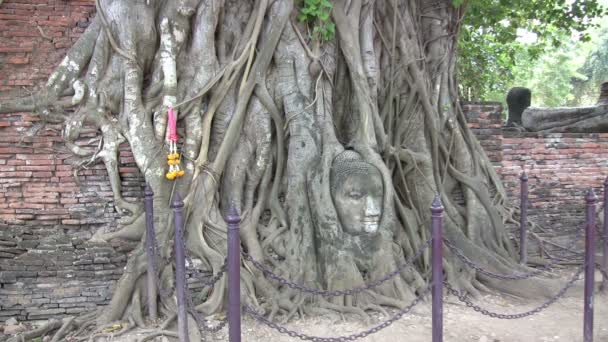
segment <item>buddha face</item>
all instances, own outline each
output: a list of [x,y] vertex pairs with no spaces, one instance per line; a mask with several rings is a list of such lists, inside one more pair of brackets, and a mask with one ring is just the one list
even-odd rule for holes
[[372,234],[378,231],[380,221],[382,213],[383,197],[383,187],[382,178],[379,171],[374,167],[369,164],[368,172],[357,172],[347,173],[338,180],[333,180],[338,183],[333,185],[333,199],[336,210],[344,231],[354,235],[365,234]]

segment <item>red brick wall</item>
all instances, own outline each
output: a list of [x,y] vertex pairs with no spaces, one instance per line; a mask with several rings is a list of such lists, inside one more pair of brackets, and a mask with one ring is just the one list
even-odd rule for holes
[[519,178],[524,167],[529,176],[530,202],[529,215],[538,223],[545,226],[568,231],[579,225],[584,219],[584,194],[591,186],[599,197],[603,194],[603,182],[608,173],[608,134],[552,133],[523,133],[510,130],[503,130],[501,117],[503,109],[499,103],[468,103],[463,106],[470,126],[499,172],[510,198],[517,204],[519,200]]
[[[0,223],[12,225],[30,226],[34,229],[55,229],[59,227],[66,229],[80,229],[84,225],[113,225],[117,216],[112,205],[112,192],[104,165],[100,164],[78,167],[84,160],[76,159],[63,145],[60,125],[48,125],[38,131],[32,130],[38,119],[30,114],[10,114],[0,117]],[[141,194],[142,179],[137,172],[131,153],[125,147],[120,154],[120,169],[123,182],[124,195],[129,199],[134,200]],[[83,133],[81,141],[98,138],[97,132],[91,130]],[[93,140],[91,145],[96,145],[98,140]]]
[[[34,134],[32,130],[37,125],[38,117],[29,113],[0,114],[0,322],[12,316],[21,320],[43,319],[86,311],[109,300],[115,280],[120,277],[130,245],[118,242],[111,245],[86,242],[92,233],[101,228],[114,228],[117,216],[112,203],[112,195],[104,165],[94,165],[82,170],[75,166],[78,162],[66,150],[61,138],[61,126],[48,126]],[[19,95],[23,96],[32,93],[36,87],[44,84],[49,74],[88,25],[94,9],[93,1],[37,0],[5,0],[0,7],[0,100]],[[134,199],[141,195],[141,179],[135,171],[129,151],[122,151],[121,156],[122,179],[126,197]],[[83,139],[95,138],[97,133],[93,131],[84,133]]]
[[503,132],[503,159],[500,171],[505,187],[510,190],[516,197],[519,190],[519,176],[523,167],[528,172],[530,192],[530,213],[547,226],[559,227],[564,230],[570,230],[580,226],[584,219],[584,195],[589,188],[593,188],[598,196],[603,196],[603,183],[608,173],[608,134],[604,133],[583,134],[571,133],[527,133]]
[[5,0],[0,7],[0,92],[23,93],[23,87],[31,87],[42,83],[65,54],[67,50],[76,40],[88,25],[91,16],[95,10],[94,1],[56,0]]

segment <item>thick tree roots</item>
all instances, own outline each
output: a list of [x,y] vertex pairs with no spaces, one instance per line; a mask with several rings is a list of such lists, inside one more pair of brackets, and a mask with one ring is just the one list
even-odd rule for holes
[[[98,15],[37,95],[1,104],[0,112],[35,111],[47,122],[63,122],[66,144],[77,156],[105,163],[115,196],[116,210],[125,214],[120,231],[96,233],[94,239],[107,240],[118,238],[140,241],[115,288],[112,301],[95,320],[95,329],[90,335],[102,334],[111,322],[128,321],[116,334],[145,323],[146,274],[144,216],[140,206],[122,199],[117,162],[118,144],[128,142],[140,171],[155,192],[155,218],[162,288],[173,288],[173,268],[170,260],[173,234],[169,206],[176,191],[185,197],[186,208],[186,249],[202,268],[216,274],[220,272],[226,253],[226,226],[222,212],[234,205],[241,215],[242,249],[283,277],[310,287],[338,290],[370,283],[397,268],[429,239],[429,207],[436,193],[441,194],[446,216],[446,236],[471,259],[491,271],[506,274],[526,270],[519,265],[503,224],[513,221],[500,180],[466,123],[457,98],[454,74],[456,39],[464,8],[454,8],[450,2],[335,0],[330,14],[337,27],[335,38],[320,42],[313,23],[297,23],[293,0],[187,0],[165,1],[96,0]],[[384,311],[386,307],[404,308],[428,283],[430,271],[428,251],[410,269],[368,293],[325,300],[296,291],[269,280],[247,261],[242,264],[243,299],[249,304],[265,311],[268,316],[286,319],[306,313],[335,312],[366,316],[368,311]],[[347,225],[337,196],[346,182],[338,184],[334,176],[342,167],[342,176],[369,169],[368,179],[379,177],[375,219]],[[473,294],[493,288],[520,296],[550,295],[552,282],[535,278],[506,285],[477,275],[446,252],[445,276],[456,288]],[[167,146],[167,108],[174,108],[178,114],[181,155],[185,176],[174,182],[165,179]],[[226,279],[222,277],[196,309],[206,316],[224,310]],[[44,331],[58,329],[56,337],[90,327],[90,317],[49,322]],[[97,149],[85,149],[76,142],[84,126],[97,128],[102,135]],[[175,299],[158,297],[162,317],[174,317]],[[346,149],[352,158],[340,167],[336,162]],[[358,204],[355,190],[343,194]],[[165,325],[150,335],[168,335]],[[352,233],[360,223],[365,231]],[[359,171],[345,167],[358,163]]]

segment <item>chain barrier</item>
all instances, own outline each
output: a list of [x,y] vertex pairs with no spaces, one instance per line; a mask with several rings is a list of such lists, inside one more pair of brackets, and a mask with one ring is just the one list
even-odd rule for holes
[[249,254],[242,252],[245,260],[249,261],[266,276],[276,281],[280,284],[303,292],[326,297],[332,297],[357,294],[366,291],[371,290],[381,285],[399,274],[408,267],[412,266],[413,262],[420,257],[425,250],[431,245],[432,238],[425,242],[417,252],[409,258],[393,272],[388,273],[383,277],[364,286],[343,290],[326,290],[311,288],[305,286],[291,281],[276,274],[266,266],[260,262],[252,258]]
[[545,265],[534,271],[527,273],[508,275],[504,275],[491,272],[484,269],[480,266],[475,263],[469,258],[465,255],[463,251],[459,249],[455,246],[448,240],[444,240],[445,245],[465,264],[474,270],[489,277],[505,280],[522,280],[542,274],[547,269],[554,265],[556,263],[552,263]]
[[152,265],[154,276],[154,281],[156,285],[157,290],[160,296],[164,299],[168,299],[171,295],[173,291],[170,289],[164,289],[162,286],[162,280],[161,280],[159,267],[160,263],[159,249],[158,242],[155,235],[153,243],[154,247],[152,258],[153,258]]
[[[228,324],[228,320],[226,319],[222,321],[216,326],[210,326],[201,314],[196,310],[190,290],[186,281],[184,283],[184,291],[186,299],[187,310],[194,318],[200,333],[204,336],[204,332],[217,333]],[[227,259],[225,259],[223,264],[220,268],[220,271],[210,279],[205,279],[207,278],[200,269],[193,267],[194,264],[185,245],[184,236],[185,232],[182,229],[180,239],[183,246],[185,258],[188,264],[192,266],[193,274],[194,278],[202,282],[204,287],[213,286],[220,280],[227,268]]]
[[[421,246],[416,253],[407,258],[404,264],[398,266],[395,270],[376,280],[363,286],[342,290],[325,290],[307,287],[289,280],[275,273],[263,263],[252,258],[248,253],[241,251],[244,259],[250,262],[267,277],[276,281],[281,285],[310,294],[331,297],[356,294],[374,289],[397,276],[416,261],[432,243],[432,237]],[[400,310],[396,314],[380,324],[360,333],[339,337],[319,337],[297,332],[277,323],[271,321],[247,304],[242,309],[256,320],[283,334],[306,341],[327,342],[333,342],[354,341],[376,333],[386,328],[410,312],[412,308],[419,304],[432,289],[430,284],[411,304]],[[585,268],[584,263],[561,290],[554,296],[539,306],[526,312],[515,314],[505,314],[493,312],[476,305],[468,297],[466,293],[462,293],[452,287],[447,281],[443,282],[448,293],[453,295],[467,306],[483,315],[500,319],[519,319],[534,315],[544,310],[565,296],[566,292],[578,281]],[[505,280],[522,280],[539,275],[557,264],[557,260],[552,260],[547,264],[531,272],[507,275],[494,273],[484,269],[469,258],[449,240],[443,239],[444,244],[465,264],[476,271],[489,277]],[[196,310],[190,290],[184,281],[187,311],[193,316],[201,333],[217,333],[229,324],[227,319],[220,321],[217,325],[213,326]],[[227,257],[217,273],[211,277],[205,272],[195,266],[187,250],[184,248],[185,256],[191,275],[203,284],[203,288],[215,285],[227,271]],[[154,280],[160,296],[166,299],[172,294],[174,289],[163,289],[159,268],[161,261],[157,239],[155,237],[152,266],[154,274]],[[582,237],[583,229],[578,229],[575,238],[563,249],[570,251]],[[599,241],[608,238],[597,226]],[[606,271],[597,263],[596,268],[607,278]],[[181,241],[184,242],[184,233],[182,229]]]
[[[193,316],[202,335],[204,331],[214,333],[218,332],[228,324],[227,320],[222,321],[216,326],[210,327],[200,313],[195,309],[191,293],[185,281],[184,284],[184,291],[186,295],[187,307],[188,312]],[[152,265],[154,276],[154,281],[159,294],[164,299],[168,299],[173,293],[173,289],[163,289],[159,270],[160,260],[158,241],[155,236],[154,243],[154,249],[152,255],[153,260]],[[200,269],[193,267],[191,268],[193,276],[202,283],[204,287],[213,286],[219,281],[227,269],[227,259],[225,259],[223,264],[217,274],[209,279],[209,277],[204,275]],[[193,266],[194,264],[185,247],[184,250],[188,264]],[[180,239],[184,241],[183,230]]]
[[297,332],[277,323],[271,321],[251,307],[247,305],[244,307],[244,311],[250,315],[256,320],[276,330],[280,333],[285,334],[291,337],[300,339],[305,341],[322,342],[335,342],[354,341],[376,333],[388,327],[408,313],[417,305],[422,301],[425,296],[429,293],[432,287],[430,284],[423,292],[406,307],[400,310],[393,316],[380,324],[360,333],[350,335],[341,337],[323,337],[313,336]]
[[185,292],[188,312],[193,316],[197,324],[197,326],[201,335],[204,335],[204,332],[217,333],[222,329],[228,324],[228,320],[225,319],[215,326],[209,326],[208,321],[205,320],[201,314],[197,311],[193,302],[192,296],[189,288],[185,284]]
[[[531,272],[508,275],[498,274],[484,269],[469,258],[448,239],[444,238],[444,244],[465,264],[476,271],[489,277],[504,280],[522,280],[537,276],[548,270],[557,264],[559,260],[552,259],[548,264],[540,266],[539,268]],[[570,250],[582,237],[583,229],[579,229],[575,237],[565,249]]]
[[608,238],[608,232],[603,230],[603,227],[600,227],[600,225],[596,225],[597,237],[598,235],[599,241],[606,241]]
[[453,288],[447,281],[443,281],[448,292],[458,298],[458,300],[466,304],[466,306],[471,308],[475,311],[489,317],[501,319],[520,319],[539,313],[550,306],[563,297],[568,290],[573,287],[576,281],[578,281],[580,276],[585,269],[584,265],[579,268],[575,274],[555,296],[539,306],[529,311],[517,314],[507,314],[495,313],[476,305],[471,301],[468,298],[466,294],[461,293]]
[[[578,241],[579,242],[583,237],[583,233],[585,230],[585,225],[584,223],[583,227],[578,229],[574,238],[567,246],[556,246],[559,247],[557,248],[562,250],[562,252],[574,254],[580,256],[581,256],[585,253],[577,251],[573,250],[573,249]],[[596,224],[596,229],[598,229],[597,225]]]
[[608,279],[608,273],[602,266],[598,261],[596,261],[595,266],[596,270],[600,272],[600,274],[605,278],[603,279]]
[[194,267],[193,261],[188,253],[187,249],[185,249],[185,253],[187,264],[192,266],[190,267],[186,267],[187,269],[192,271],[192,276],[202,283],[204,287],[210,286],[214,286],[221,278],[227,270],[227,258],[225,258],[223,264],[220,268],[219,272],[210,278],[208,273],[204,272],[198,268]]

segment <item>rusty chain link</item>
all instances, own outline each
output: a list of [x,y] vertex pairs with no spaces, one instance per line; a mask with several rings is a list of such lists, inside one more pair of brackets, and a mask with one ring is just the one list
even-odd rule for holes
[[573,286],[585,269],[584,265],[579,268],[575,274],[557,294],[539,306],[529,311],[516,314],[504,314],[492,312],[479,306],[475,305],[472,301],[468,299],[467,295],[456,290],[446,281],[443,282],[448,292],[458,298],[458,300],[466,304],[466,306],[471,308],[475,311],[489,317],[501,319],[520,319],[539,313],[550,306],[563,297],[568,290]]
[[254,309],[247,305],[244,307],[244,311],[250,315],[256,320],[274,329],[283,334],[306,341],[321,342],[335,342],[354,341],[368,336],[378,332],[384,329],[403,317],[405,315],[414,307],[421,302],[426,295],[430,292],[432,286],[430,284],[425,290],[406,307],[400,310],[393,316],[380,324],[360,333],[339,337],[323,337],[313,336],[297,332],[286,327],[278,324],[267,319],[264,315],[257,312]]
[[383,277],[363,286],[344,290],[326,290],[311,288],[305,286],[291,281],[276,274],[266,266],[260,262],[255,260],[247,252],[242,252],[245,260],[249,261],[265,275],[283,285],[303,292],[326,297],[333,297],[347,295],[352,295],[373,289],[393,278],[399,274],[408,267],[412,266],[413,262],[420,257],[425,250],[431,245],[432,238],[425,242],[417,252],[405,261],[405,263],[397,267],[397,269],[387,274]]

